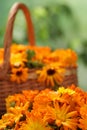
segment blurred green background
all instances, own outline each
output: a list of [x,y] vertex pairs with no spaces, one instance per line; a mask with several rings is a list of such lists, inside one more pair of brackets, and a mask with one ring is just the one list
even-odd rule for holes
[[[87,10],[87,0],[41,0],[0,0],[0,44],[1,48],[3,46],[3,42],[6,26],[8,16],[10,9],[15,2],[21,2],[25,3],[28,7],[30,11],[34,27],[35,31],[36,43],[38,45],[45,46],[49,46],[53,48],[53,49],[60,48],[70,48],[77,52],[78,58],[78,74],[79,86],[85,90],[87,90],[87,14],[86,16]],[[26,27],[26,23],[23,15],[21,11],[19,11],[16,17],[14,28],[13,37],[13,42],[26,44],[27,42]]]

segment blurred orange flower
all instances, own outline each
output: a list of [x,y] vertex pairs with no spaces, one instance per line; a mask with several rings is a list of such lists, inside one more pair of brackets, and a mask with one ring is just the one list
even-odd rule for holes
[[28,68],[20,67],[13,67],[11,71],[11,73],[10,78],[12,82],[17,82],[19,84],[22,82],[26,82],[24,81],[28,80]]
[[[15,94],[7,97],[6,100],[7,111],[2,117],[0,120],[0,128],[1,130],[9,128],[9,130],[13,129],[14,130],[37,130],[35,129],[42,130],[77,130],[81,129],[82,130],[86,130],[87,128],[87,93],[82,90],[82,89],[72,85],[73,86],[68,86],[68,88],[61,87],[56,91],[48,89],[43,90],[39,91],[35,90],[25,90],[21,93],[19,94]],[[84,103],[83,101],[81,106],[78,101],[79,101],[80,97],[84,99]]]
[[59,64],[53,63],[48,65],[47,65],[42,68],[42,70],[38,70],[37,73],[39,74],[38,79],[39,82],[43,82],[44,83],[48,86],[52,86],[53,88],[56,84],[60,85],[61,81],[62,82],[65,69],[64,71],[64,69],[59,67]]

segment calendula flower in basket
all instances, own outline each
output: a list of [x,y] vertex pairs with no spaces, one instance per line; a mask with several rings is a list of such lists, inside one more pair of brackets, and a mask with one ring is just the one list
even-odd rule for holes
[[[77,60],[77,56],[75,52],[70,49],[64,50],[63,49],[57,50],[52,51],[50,47],[44,47],[30,46],[26,46],[19,44],[20,45],[14,44],[11,47],[10,67],[9,78],[10,81],[20,84],[20,83],[25,82],[30,78],[33,77],[30,75],[32,75],[29,71],[34,69],[35,72],[33,73],[36,78],[37,75],[37,81],[40,82],[44,83],[46,86],[50,86],[54,87],[56,85],[61,85],[61,84],[63,81],[66,74],[70,72],[67,72],[67,68],[76,67],[77,67],[77,63],[76,65]],[[4,53],[2,49],[0,49],[0,53],[1,61],[0,60],[1,64],[3,61],[3,53]]]
[[81,88],[77,87],[74,85],[70,86],[68,86],[68,88],[61,87],[56,91],[50,89],[40,90],[42,91],[36,90],[26,90],[22,91],[22,93],[11,95],[6,98],[6,105],[7,111],[2,117],[0,120],[0,130],[86,130],[87,128],[87,92],[83,91]]

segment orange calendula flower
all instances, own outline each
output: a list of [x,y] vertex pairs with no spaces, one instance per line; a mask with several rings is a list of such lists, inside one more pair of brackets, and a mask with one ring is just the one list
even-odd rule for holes
[[[19,123],[20,122],[20,118],[21,120],[23,117],[25,121],[26,118],[24,118],[25,116],[28,110],[29,104],[27,101],[24,106],[18,107],[20,106],[16,106],[14,109],[14,107],[10,107],[9,110],[9,112],[7,112],[8,117],[7,122],[9,119],[10,115],[14,116],[12,118],[14,122],[15,123]],[[4,115],[5,116],[4,114],[2,120],[4,118],[5,119]],[[9,123],[12,124],[12,123],[13,122]],[[7,126],[8,126],[8,125],[7,124]]]
[[16,53],[18,54],[12,53],[11,52],[11,57],[10,61],[12,66],[17,66],[15,67],[24,66],[24,62],[28,62],[27,61],[26,55],[27,56],[25,52],[23,53],[24,52],[20,53]]
[[76,61],[77,63],[77,56],[75,52],[70,49],[65,49],[67,50],[61,49],[56,49],[56,50],[52,52],[48,55],[45,55],[47,56],[43,58],[43,62],[48,64],[53,62],[57,62],[61,63],[61,66],[64,67],[76,67],[77,66]]
[[11,52],[15,54],[25,52],[27,50],[27,46],[22,44],[13,43],[11,47]]
[[80,112],[81,118],[79,120],[79,127],[83,130],[87,130],[87,104],[85,104],[80,108]]
[[39,90],[33,90],[35,91],[31,90],[23,90],[22,93],[24,94],[22,94],[25,98],[27,101],[32,102],[33,102],[35,97],[36,97],[37,94],[38,96]]
[[62,66],[67,67],[71,66],[71,67],[75,66],[74,67],[78,65],[76,65],[77,57],[77,56],[75,52],[70,49],[65,49],[67,50],[62,49],[58,50],[60,49],[56,49],[51,55],[51,57],[53,57],[57,59],[55,60],[61,62]]
[[69,93],[67,94],[71,95],[75,94],[75,91],[69,88],[60,87],[58,90],[58,93],[62,94]]
[[58,84],[58,85],[62,82],[64,73],[65,70],[59,67],[58,64],[56,64],[52,63],[52,64],[47,65],[42,68],[43,69],[36,72],[39,74],[38,79],[39,82],[43,82],[44,83],[48,86],[52,86],[52,87],[56,85],[54,84]]
[[45,89],[40,91],[38,90],[26,90],[22,91],[22,93],[9,96],[6,100],[6,106],[7,110],[6,114],[4,114],[0,120],[0,130],[8,129],[11,130],[11,129],[16,130],[81,130],[87,130],[87,92],[84,92],[81,88],[75,87],[73,84],[72,86],[68,86],[68,88],[61,87],[56,91],[49,89]]
[[[87,130],[87,112],[85,114],[84,116],[81,116],[81,118],[79,119],[79,126],[82,130]],[[87,111],[87,110],[86,110]]]
[[77,127],[77,118],[76,120],[77,115],[77,111],[70,111],[70,106],[65,104],[61,105],[60,106],[57,100],[53,102],[55,103],[53,104],[54,106],[53,107],[49,107],[47,108],[48,110],[48,114],[46,114],[46,117],[49,123],[51,120],[51,122],[55,122],[55,124],[56,124],[58,128],[62,128],[64,130],[68,129],[67,130],[69,129],[74,130],[78,130],[76,129]]
[[[28,49],[34,51],[35,53],[35,57],[34,55],[33,60],[35,60],[43,62],[43,58],[45,57],[51,53],[51,48],[50,47],[46,47],[34,46],[28,46]],[[44,54],[44,52],[45,52],[45,53]]]
[[63,103],[70,104],[68,103],[73,102],[71,100],[71,96],[69,94],[65,93],[64,94],[57,92],[59,91],[53,91],[55,92],[50,92],[49,97],[50,97],[52,102],[54,102],[56,99],[59,103]]
[[15,95],[11,95],[6,98],[6,108],[8,113],[10,108],[10,107],[14,107],[19,106],[20,107],[24,106],[27,101],[24,95],[22,94],[13,94]]
[[10,80],[13,82],[17,82],[19,85],[21,82],[25,82],[28,78],[28,68],[19,67],[15,68],[17,67],[13,67],[11,71]]
[[87,115],[87,104],[84,104],[84,105],[80,107],[80,112],[81,116],[83,116]]
[[42,121],[42,119],[40,119],[39,120],[38,115],[36,119],[34,115],[34,118],[33,115],[29,118],[27,118],[26,123],[23,123],[21,127],[20,126],[19,130],[54,130],[52,128]]
[[49,96],[51,90],[47,89],[42,91],[35,97],[33,105],[33,110],[37,111],[36,110],[36,109],[40,110],[38,111],[41,112],[39,111],[44,112],[45,108],[46,110],[47,105],[50,105],[51,103],[51,98]]
[[2,118],[1,120],[0,118],[0,130],[2,130],[6,129],[7,126],[11,127],[9,128],[13,127],[13,126],[15,122],[14,118],[15,116],[15,115],[11,113],[7,113],[3,115]]

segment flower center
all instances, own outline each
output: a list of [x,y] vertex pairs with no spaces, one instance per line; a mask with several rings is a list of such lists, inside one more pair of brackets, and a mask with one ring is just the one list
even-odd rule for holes
[[17,71],[16,74],[18,76],[22,75],[22,71]]
[[56,70],[55,72],[55,69],[48,69],[47,72],[48,75],[52,75],[55,74]]

